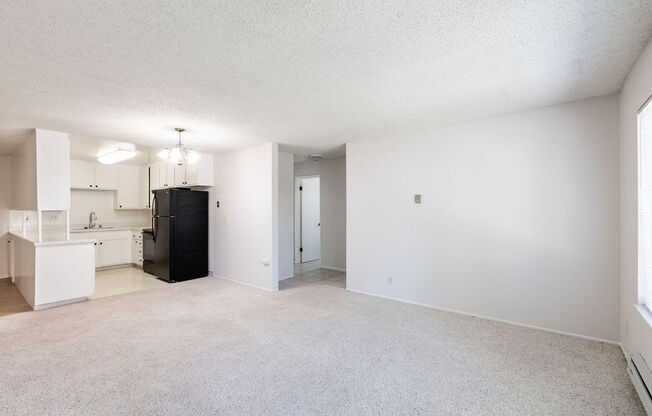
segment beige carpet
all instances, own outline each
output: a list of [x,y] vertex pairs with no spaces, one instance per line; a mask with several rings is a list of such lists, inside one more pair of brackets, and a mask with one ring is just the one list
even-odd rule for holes
[[443,312],[347,292],[342,287],[342,274],[316,275],[309,278],[284,284],[285,290],[270,293],[222,280],[208,278],[37,312],[31,312],[0,318],[0,415],[301,415],[322,414],[355,415],[645,415],[626,373],[624,360],[618,347]]

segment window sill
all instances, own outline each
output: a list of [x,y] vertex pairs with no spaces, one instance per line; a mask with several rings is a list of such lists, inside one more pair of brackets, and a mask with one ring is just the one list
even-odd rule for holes
[[652,327],[652,313],[646,306],[638,304],[634,304],[635,309],[637,309],[640,314],[650,327]]

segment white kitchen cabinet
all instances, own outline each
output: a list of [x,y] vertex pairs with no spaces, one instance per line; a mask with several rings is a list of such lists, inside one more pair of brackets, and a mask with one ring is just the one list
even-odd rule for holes
[[201,154],[200,160],[193,164],[187,164],[183,166],[175,166],[175,186],[213,186],[213,180],[214,176],[213,167],[213,156],[211,155]]
[[[152,176],[154,180],[153,184],[152,189],[161,189],[174,186],[174,169],[167,166],[171,164],[162,161],[157,163],[150,166],[150,170],[154,172]],[[172,180],[170,182],[169,177],[171,176]]]
[[[196,164],[188,165],[187,166],[185,172],[185,181],[186,185],[197,185],[199,184],[198,177],[198,172],[199,164],[203,162],[197,162]],[[212,184],[212,179],[211,181],[211,186]]]
[[164,163],[166,174],[165,187],[173,187],[175,183],[175,164],[169,163]]
[[155,164],[151,164],[149,167],[150,183],[150,190],[152,190],[161,189],[160,170],[159,165],[160,164],[156,163]]
[[101,165],[95,165],[95,188],[103,190],[117,190],[119,185],[119,167],[114,165]]
[[118,166],[102,165],[98,165],[83,161],[70,160],[70,187],[74,189],[116,190],[118,189],[119,179],[119,171]]
[[180,165],[174,165],[174,170],[175,186],[182,186],[186,185],[186,165],[178,166]]
[[139,204],[139,208],[147,209],[151,208],[151,204],[150,177],[150,168],[147,166],[140,168],[140,181]]
[[197,186],[213,186],[214,180],[213,155],[201,154],[201,158],[199,160],[194,166],[194,170],[189,171],[187,178],[188,185]]
[[142,207],[139,205],[141,188],[140,184],[141,176],[141,168],[137,166],[122,165],[118,167],[119,175],[119,185],[117,190],[116,209],[138,209]]
[[122,237],[115,238],[115,236],[102,236],[100,240],[100,257],[99,267],[104,267],[131,263],[131,240],[130,236],[126,238]]
[[95,240],[95,268],[129,264],[132,263],[131,242],[131,232],[127,230],[121,231],[101,231],[93,232],[93,231],[78,233],[71,233],[71,239],[91,239]]
[[143,247],[142,232],[138,231],[132,231],[132,263],[133,263],[142,267],[143,263]]
[[74,189],[95,189],[95,175],[94,171],[95,167],[93,164],[87,162],[76,160],[70,160],[70,187]]
[[150,166],[150,171],[152,183],[152,189],[161,189],[175,186],[175,165],[164,161],[161,161]]

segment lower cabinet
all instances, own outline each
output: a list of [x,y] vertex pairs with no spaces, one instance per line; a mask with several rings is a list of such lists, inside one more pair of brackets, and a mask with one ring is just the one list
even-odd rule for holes
[[95,240],[95,268],[128,264],[132,263],[132,236],[131,231],[120,231],[85,232],[83,233],[72,233],[70,238],[77,239],[91,239]]
[[133,263],[142,267],[143,265],[143,247],[142,232],[132,231],[132,246],[131,250],[132,262]]

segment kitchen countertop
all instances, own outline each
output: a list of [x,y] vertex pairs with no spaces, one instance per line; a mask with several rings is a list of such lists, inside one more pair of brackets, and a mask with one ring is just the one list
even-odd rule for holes
[[149,228],[152,226],[149,224],[145,225],[141,225],[137,226],[129,225],[118,225],[112,226],[114,225],[109,226],[92,228],[71,228],[70,233],[102,232],[117,231],[135,231],[140,232],[144,229]]
[[11,232],[8,234],[12,237],[17,238],[26,241],[32,244],[36,247],[61,246],[72,245],[87,244],[91,244],[96,241],[92,239],[66,240],[62,240],[42,241],[40,242],[28,237],[20,235],[16,233]]

